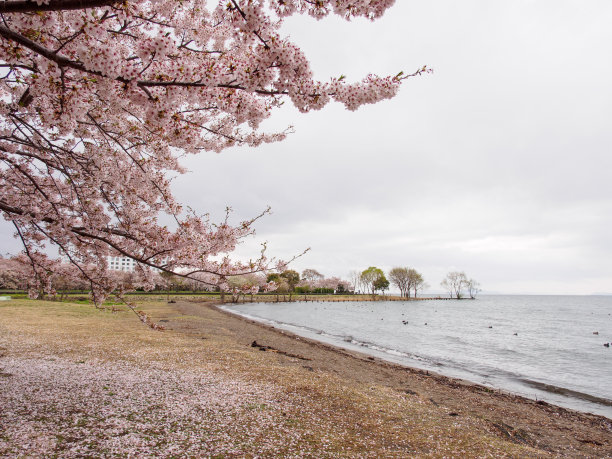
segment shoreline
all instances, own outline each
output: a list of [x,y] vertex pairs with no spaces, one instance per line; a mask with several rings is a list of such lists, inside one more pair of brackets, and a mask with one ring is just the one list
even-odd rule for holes
[[361,384],[380,384],[392,390],[406,394],[447,412],[449,416],[474,416],[488,422],[500,436],[514,443],[528,445],[553,454],[568,455],[568,449],[575,452],[569,456],[577,454],[589,457],[612,457],[612,420],[600,415],[581,412],[480,385],[472,382],[393,363],[362,353],[341,348],[297,335],[293,333],[225,311],[216,304],[192,302],[176,303],[179,313],[189,315],[211,315],[205,311],[213,312],[216,320],[221,320],[223,328],[241,345],[250,347],[254,350],[267,350],[269,355],[289,356],[306,370],[333,374],[345,380]]
[[365,362],[402,371],[406,371],[415,374],[427,376],[449,385],[468,387],[473,386],[477,391],[500,395],[522,400],[522,402],[533,403],[539,406],[547,406],[579,415],[592,416],[608,422],[612,425],[612,418],[600,414],[583,411],[532,398],[500,388],[489,387],[467,379],[450,376],[434,371],[397,363],[362,351],[354,350],[297,334],[285,329],[252,319],[230,311],[223,309],[221,304],[210,305],[210,307],[221,313],[267,329],[271,331],[316,347],[321,347],[329,351]]
[[[371,350],[364,344],[345,345],[328,340],[319,339],[311,334],[302,335],[284,327],[282,322],[276,325],[270,320],[264,318],[260,319],[222,308],[232,305],[226,303],[215,305],[219,312],[227,313],[243,320],[284,333],[289,336],[313,343],[317,343],[329,346],[330,350],[343,351],[347,352],[351,355],[356,354],[368,358],[374,357],[378,361],[415,371],[447,378],[469,385],[473,384],[487,390],[523,398],[541,404],[546,404],[582,414],[598,416],[612,422],[612,416],[605,413],[588,411],[577,407],[578,403],[573,406],[569,403],[564,404],[551,400],[539,399],[537,392],[532,396],[531,394],[493,385],[487,385],[470,379],[460,374],[445,374],[425,365],[419,367],[418,362],[414,365],[404,362],[401,358],[393,359],[393,354],[387,356],[384,348],[375,347]],[[585,393],[577,392],[569,389],[527,379],[520,379],[527,385],[541,392],[545,395],[556,394],[561,395],[571,400],[572,398],[606,406],[612,406],[612,401]]]

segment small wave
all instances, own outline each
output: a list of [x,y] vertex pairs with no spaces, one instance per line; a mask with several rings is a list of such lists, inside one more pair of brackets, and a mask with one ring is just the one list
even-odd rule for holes
[[466,345],[470,345],[474,344],[470,341],[465,340],[457,336],[450,335],[446,335],[445,337],[444,335],[444,340],[448,342],[450,346],[451,345],[454,344]]
[[547,392],[565,396],[571,398],[579,399],[606,406],[612,407],[612,400],[595,396],[570,389],[523,378],[518,378],[519,381],[528,386]]
[[[401,351],[397,349],[386,347],[369,342],[357,340],[349,336],[347,337],[343,337],[343,341],[351,344],[365,348],[371,351],[374,351],[390,355],[396,357],[407,358],[411,360],[425,363],[436,366],[445,366],[442,364],[417,355]],[[333,337],[335,335],[327,335]]]

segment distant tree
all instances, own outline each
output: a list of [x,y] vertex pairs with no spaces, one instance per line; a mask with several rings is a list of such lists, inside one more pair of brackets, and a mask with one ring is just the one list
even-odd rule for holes
[[174,290],[178,292],[183,285],[183,278],[180,277],[170,272],[163,271],[159,274],[163,280],[163,284],[166,291]]
[[441,281],[440,286],[449,293],[449,297],[452,298],[453,296],[453,290],[447,278],[445,278]]
[[19,275],[20,266],[13,260],[7,259],[0,255],[0,289],[14,289],[23,288],[22,276]]
[[374,298],[376,290],[375,283],[380,277],[385,277],[382,270],[376,267],[370,267],[361,273],[360,281],[365,290],[371,293]]
[[463,293],[463,289],[465,288],[468,281],[467,277],[464,272],[453,271],[448,273],[446,278],[439,284],[449,292],[451,298],[454,296],[458,299],[462,298]]
[[480,287],[480,283],[473,279],[469,279],[466,283],[466,287],[469,295],[471,299],[475,299],[477,294],[482,290],[478,287]]
[[246,279],[241,276],[232,276],[227,279],[228,289],[232,299],[232,303],[237,303],[239,300],[247,283]]
[[269,273],[266,278],[267,283],[272,282],[279,283],[280,281],[280,274],[278,273]]
[[361,288],[361,272],[360,272],[356,270],[353,270],[349,272],[349,278],[350,282],[352,285],[354,293],[357,293]]
[[311,292],[312,292],[312,288],[307,284],[304,284],[296,286],[294,290],[296,294],[303,294],[305,295]]
[[428,284],[424,280],[422,274],[412,268],[408,270],[409,284],[412,289],[414,293],[414,297],[417,298],[418,292],[428,287]]
[[227,279],[227,289],[231,295],[233,303],[237,303],[242,296],[243,300],[248,293],[251,297],[251,303],[253,300],[253,295],[261,290],[265,290],[266,284],[264,277],[259,273],[254,273],[250,274],[237,276],[232,276]]
[[280,274],[280,277],[284,278],[292,289],[298,284],[300,280],[300,276],[299,273],[294,270],[286,270]]
[[351,286],[350,282],[340,279],[337,282],[336,289],[336,293],[341,294],[351,293],[350,292]]
[[384,275],[383,273],[381,276],[377,278],[374,282],[374,290],[376,291],[380,291],[384,294],[385,291],[389,288],[390,284],[389,282]]
[[342,282],[340,278],[335,276],[333,276],[334,277],[320,279],[317,283],[317,287],[327,288],[328,289],[332,289],[332,291],[335,291],[339,283]]
[[[209,273],[195,273],[192,277],[188,278],[184,278],[184,283],[190,291],[220,291],[222,286],[216,285],[216,281],[215,277]],[[262,273],[261,275],[265,280],[265,277]],[[158,276],[160,279],[161,277],[159,274]]]
[[289,301],[291,301],[291,296],[296,286],[300,282],[300,277],[299,273],[294,270],[286,270],[281,273],[280,277],[286,281],[288,288],[289,297]]
[[323,274],[314,269],[304,269],[301,276],[302,280],[307,282],[310,284],[316,282],[316,281],[324,278]]
[[314,287],[313,283],[305,280],[302,278],[298,284],[296,285],[295,290],[297,293],[301,293],[305,294],[311,292]]
[[410,290],[411,286],[410,281],[409,269],[404,267],[396,267],[390,270],[389,275],[390,282],[398,288],[402,297],[410,297]]
[[279,295],[282,294],[284,295],[289,292],[290,288],[285,278],[280,276],[280,274],[273,273],[268,275],[266,279],[268,284],[267,290],[276,293],[277,303],[279,300]]
[[[29,258],[22,254],[10,258],[0,257],[0,287],[6,288],[26,290],[31,298],[42,298],[57,299],[58,292],[60,301],[70,290],[85,290],[89,285],[76,273],[78,269],[73,265],[55,259],[53,269],[44,272],[44,285],[41,285],[36,277],[32,275],[33,266]],[[128,278],[127,273],[113,271],[112,273],[117,290],[128,288],[132,289],[132,278]]]

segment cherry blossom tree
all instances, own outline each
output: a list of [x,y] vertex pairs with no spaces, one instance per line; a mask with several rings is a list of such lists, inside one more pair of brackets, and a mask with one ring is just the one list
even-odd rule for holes
[[231,295],[232,301],[233,303],[237,303],[242,296],[243,300],[246,294],[251,295],[251,301],[253,301],[253,295],[261,291],[267,291],[273,286],[266,282],[266,279],[262,275],[253,273],[248,275],[234,276],[228,278],[228,290]]
[[[142,285],[152,287],[154,269],[228,288],[227,278],[272,269],[284,270],[285,262],[268,258],[264,250],[250,262],[232,261],[230,254],[244,238],[253,234],[253,224],[269,210],[243,222],[230,224],[230,210],[224,220],[216,223],[183,207],[174,197],[170,188],[172,174],[185,172],[179,161],[182,155],[220,151],[237,145],[253,146],[283,140],[289,131],[264,133],[259,126],[279,106],[288,101],[302,113],[320,109],[335,100],[350,110],[395,96],[403,79],[429,71],[425,67],[411,74],[380,77],[368,75],[362,81],[350,83],[341,75],[324,82],[315,80],[306,57],[299,47],[278,33],[284,18],[303,13],[319,19],[334,13],[348,20],[358,16],[376,20],[395,2],[391,0],[268,0],[228,0],[211,5],[204,0],[160,1],[64,0],[11,0],[0,2],[0,77],[0,212],[13,224],[36,286],[46,288],[46,276],[59,266],[45,255],[49,245],[57,246],[63,258],[77,269],[74,274],[88,281],[97,305],[118,285],[107,269],[106,256],[128,256],[137,262],[136,273]],[[174,223],[169,227],[159,222],[165,214]]]
[[23,282],[24,276],[21,272],[21,265],[13,259],[0,256],[0,288],[5,289],[25,289]]
[[352,292],[352,288],[351,284],[348,281],[340,279],[336,287],[335,293],[338,294],[351,294]]
[[337,291],[340,285],[342,285],[341,289],[348,292],[349,287],[349,283],[336,276],[331,276],[333,277],[321,279],[317,284],[317,287],[328,289],[335,291]]
[[301,279],[309,283],[313,283],[320,279],[324,279],[324,275],[314,269],[308,268],[302,271]]

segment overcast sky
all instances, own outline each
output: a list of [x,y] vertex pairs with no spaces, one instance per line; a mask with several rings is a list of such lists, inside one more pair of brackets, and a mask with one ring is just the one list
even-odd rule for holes
[[[418,268],[435,291],[448,270],[463,270],[488,292],[582,294],[612,291],[612,126],[612,1],[549,1],[431,0],[424,2],[401,0],[379,21],[291,18],[283,28],[306,53],[318,80],[344,74],[352,82],[372,72],[381,75],[411,72],[424,65],[434,68],[434,74],[407,80],[395,99],[349,112],[337,104],[304,116],[288,106],[276,112],[263,126],[271,132],[292,125],[296,131],[286,141],[253,149],[240,148],[189,158],[185,163],[192,172],[175,181],[175,190],[180,199],[197,210],[221,216],[226,205],[233,207],[236,223],[272,205],[273,214],[257,224],[257,238],[240,249],[239,255],[253,254],[259,242],[269,240],[269,253],[286,259],[310,246],[312,251],[293,264],[293,269],[315,268],[327,276],[347,277],[350,270],[377,266],[386,270],[398,265]],[[2,224],[2,251],[16,251],[17,244],[9,238],[10,226]]]

